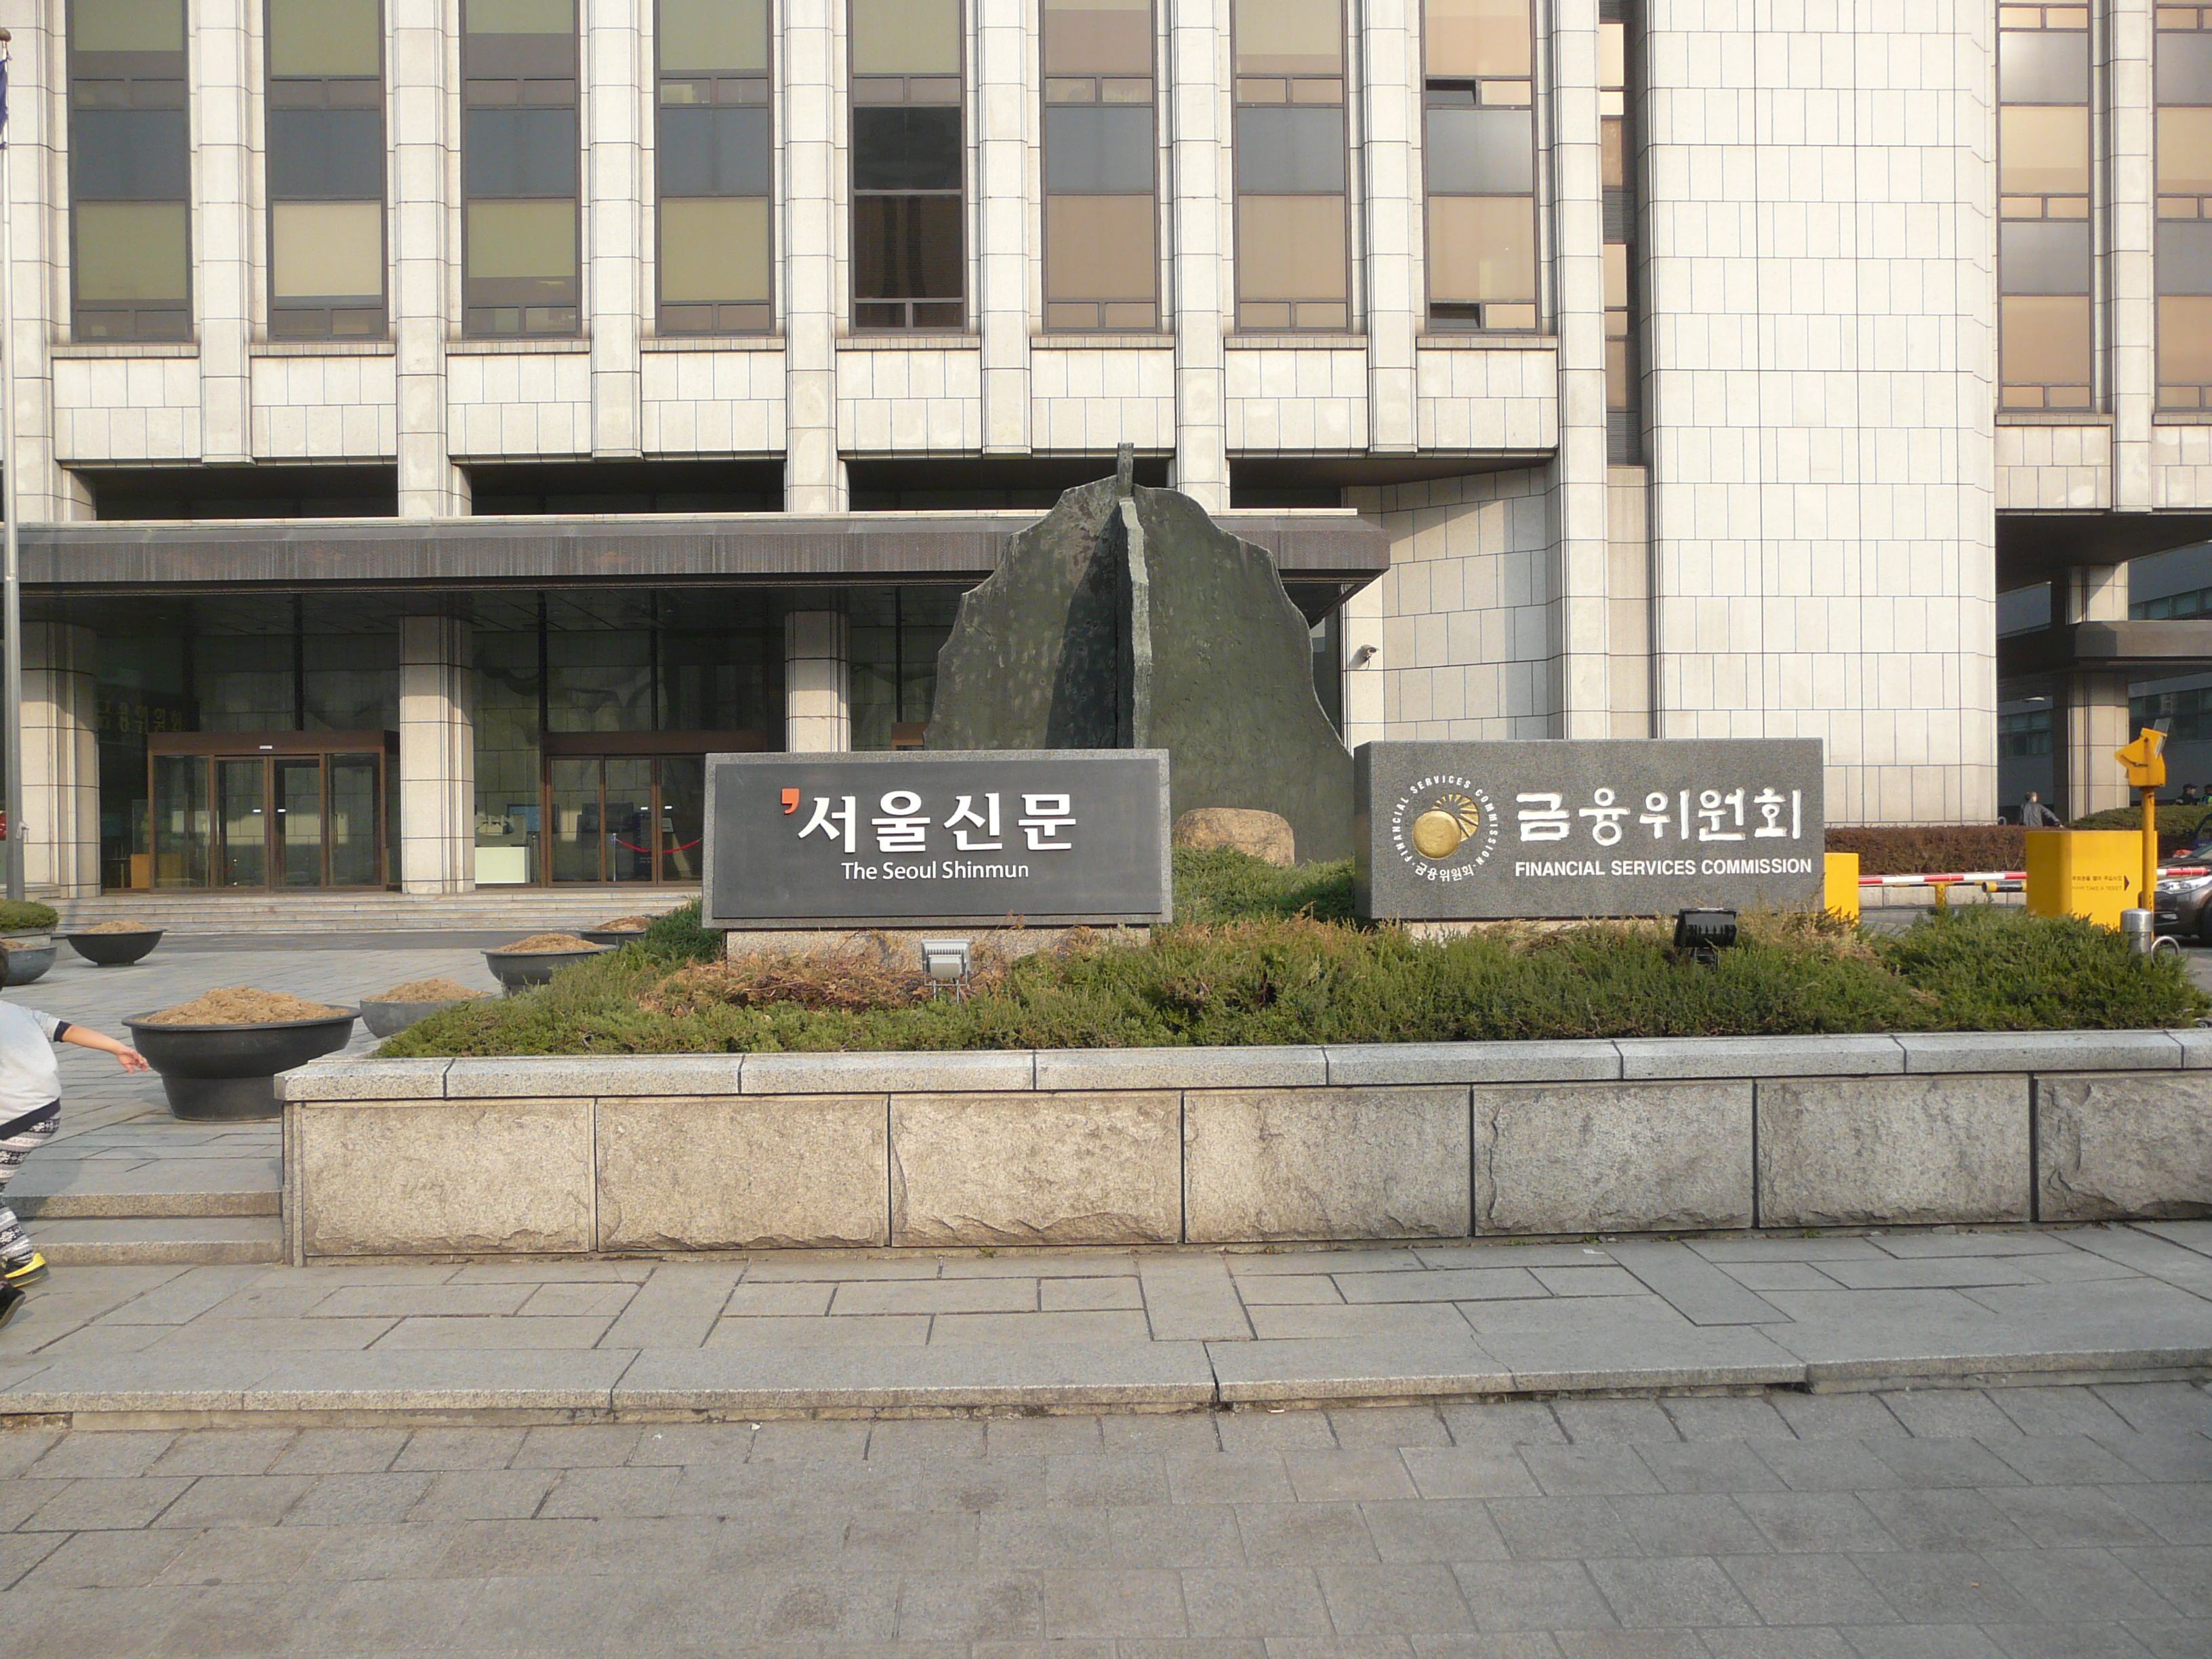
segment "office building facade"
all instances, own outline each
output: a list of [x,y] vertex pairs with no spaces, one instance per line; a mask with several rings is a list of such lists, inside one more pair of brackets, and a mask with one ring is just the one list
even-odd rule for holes
[[[2129,620],[2122,564],[2212,531],[2212,15],[2145,5],[1778,7],[1767,0],[0,0],[14,42],[9,179],[28,679],[26,857],[41,890],[509,886],[696,880],[700,755],[716,748],[884,748],[922,738],[938,644],[1009,535],[1133,445],[1140,481],[1179,488],[1271,552],[1315,628],[1317,690],[1347,738],[1769,735],[1824,739],[1833,822],[1967,821],[1996,812],[1999,695],[2048,696],[2081,802],[2106,787],[2085,757],[2123,727],[2138,658],[2212,657],[2192,623]],[[1997,592],[2047,582],[2053,623],[2001,664]]]

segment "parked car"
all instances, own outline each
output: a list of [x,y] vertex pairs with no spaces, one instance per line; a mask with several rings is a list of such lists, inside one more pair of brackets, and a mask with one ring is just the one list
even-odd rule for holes
[[[2157,933],[2179,935],[2212,945],[2212,873],[2162,878],[2157,886],[2154,908],[2154,925]],[[2191,847],[2161,860],[2166,866],[2201,866],[2212,872],[2212,836],[2204,837]]]

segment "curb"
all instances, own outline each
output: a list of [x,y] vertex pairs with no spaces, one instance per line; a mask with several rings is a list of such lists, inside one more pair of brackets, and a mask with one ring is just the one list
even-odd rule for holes
[[[268,1356],[250,1380],[222,1378],[225,1363],[200,1358],[166,1380],[111,1360],[64,1361],[19,1377],[0,1393],[0,1431],[36,1424],[90,1427],[640,1421],[1170,1413],[1590,1396],[1838,1392],[2212,1378],[2212,1345],[1840,1360],[1507,1370],[1457,1344],[1376,1351],[1371,1343],[1156,1342],[1143,1349],[851,1350],[804,1348],[497,1352],[395,1353],[367,1365],[368,1354]],[[1343,1351],[1301,1353],[1304,1365],[1267,1364],[1279,1347]],[[543,1381],[564,1364],[574,1381]]]

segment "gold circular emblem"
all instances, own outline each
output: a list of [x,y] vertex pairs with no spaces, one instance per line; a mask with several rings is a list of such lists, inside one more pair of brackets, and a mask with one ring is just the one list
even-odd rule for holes
[[1475,833],[1480,823],[1480,815],[1474,802],[1463,795],[1455,793],[1443,797],[1437,806],[1420,815],[1411,827],[1410,838],[1416,850],[1432,861],[1449,857],[1467,838]]

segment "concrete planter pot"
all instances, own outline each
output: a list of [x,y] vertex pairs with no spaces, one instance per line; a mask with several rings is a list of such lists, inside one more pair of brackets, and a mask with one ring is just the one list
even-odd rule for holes
[[372,1034],[380,1038],[389,1038],[438,1011],[478,999],[445,999],[417,1001],[364,1000],[360,1007],[360,1017]]
[[150,1024],[145,1016],[125,1018],[134,1044],[161,1077],[173,1115],[187,1121],[270,1118],[281,1115],[282,1103],[273,1085],[276,1075],[342,1048],[349,1039],[356,1012],[349,1010],[341,1014],[296,1021],[205,1025]]
[[579,936],[602,946],[616,948],[642,939],[646,930],[641,929],[622,930],[599,930],[586,929],[580,932]]
[[152,929],[135,932],[100,933],[78,933],[63,936],[77,954],[100,968],[133,964],[150,953],[163,938],[166,930]]
[[6,948],[0,957],[4,957],[4,965],[0,965],[0,982],[9,988],[33,983],[49,971],[58,951],[50,935],[8,935]]
[[519,953],[490,950],[483,952],[489,969],[508,994],[547,984],[556,970],[604,954],[603,947],[584,951]]

